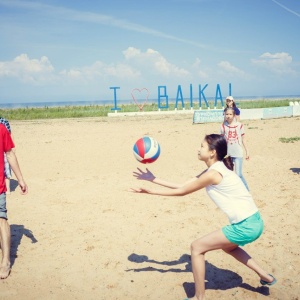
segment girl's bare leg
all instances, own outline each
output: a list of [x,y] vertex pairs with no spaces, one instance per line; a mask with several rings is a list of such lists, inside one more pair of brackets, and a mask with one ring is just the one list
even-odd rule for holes
[[217,230],[193,242],[191,246],[191,253],[192,269],[194,278],[195,286],[195,296],[190,299],[199,300],[205,300],[205,253],[213,250],[220,249],[236,247],[233,243],[229,242],[221,230]]
[[240,262],[251,269],[258,274],[259,277],[263,280],[270,283],[275,279],[271,276],[255,262],[255,260],[248,255],[249,254],[239,247],[234,247],[232,248],[223,249],[224,251],[232,256]]
[[190,299],[197,300],[205,300],[205,253],[214,250],[221,249],[232,256],[240,262],[251,269],[258,274],[261,279],[267,282],[271,282],[275,279],[271,276],[263,269],[242,249],[235,244],[232,243],[226,238],[221,229],[209,234],[193,242],[191,246],[191,252],[192,268],[195,285],[195,296]]
[[0,218],[0,234],[2,255],[2,259],[0,265],[0,279],[4,279],[8,277],[11,269],[10,260],[10,227],[6,219]]

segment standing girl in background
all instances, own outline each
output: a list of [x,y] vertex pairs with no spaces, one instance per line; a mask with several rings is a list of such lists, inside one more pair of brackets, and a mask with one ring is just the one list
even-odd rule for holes
[[235,115],[235,120],[238,122],[240,122],[240,111],[236,105],[236,104],[233,97],[232,96],[228,96],[226,99],[226,107],[224,110],[224,122],[226,121],[226,117],[225,112],[226,108],[232,108],[234,109]]
[[195,284],[195,296],[190,299],[197,300],[201,300],[205,299],[205,254],[210,251],[220,249],[233,257],[255,272],[259,276],[261,284],[270,286],[276,283],[276,279],[257,264],[251,256],[244,251],[241,247],[256,240],[262,233],[264,225],[257,207],[251,195],[245,188],[239,177],[232,171],[233,167],[231,158],[227,156],[227,143],[223,136],[217,134],[205,135],[198,152],[198,159],[204,162],[208,167],[204,172],[188,181],[183,184],[178,184],[157,178],[147,168],[145,173],[139,169],[133,175],[140,180],[146,180],[168,188],[159,190],[154,189],[136,188],[131,188],[131,192],[165,196],[183,196],[194,192],[203,188],[206,188],[207,193],[214,202],[228,217],[230,224],[218,230],[212,232],[198,239],[191,244],[191,256],[192,268]]
[[221,125],[221,133],[226,139],[228,147],[228,154],[233,160],[235,172],[236,172],[243,182],[248,191],[249,190],[248,185],[242,173],[243,153],[243,145],[246,153],[245,158],[249,161],[249,152],[246,145],[245,138],[244,126],[239,122],[235,122],[235,109],[229,107],[224,110],[225,112],[225,117],[226,121]]

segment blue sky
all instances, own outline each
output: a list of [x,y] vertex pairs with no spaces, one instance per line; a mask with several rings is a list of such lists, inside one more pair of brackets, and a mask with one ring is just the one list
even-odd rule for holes
[[130,99],[133,88],[148,88],[151,98],[156,99],[158,86],[166,86],[169,98],[176,98],[178,85],[181,85],[183,97],[189,99],[190,84],[192,84],[195,98],[197,97],[199,83],[202,87],[208,84],[205,93],[206,97],[214,97],[219,83],[223,97],[228,96],[228,84],[232,84],[232,96],[300,95],[300,0],[294,0],[143,0],[112,0],[108,1],[76,0],[49,0],[37,1],[15,0],[0,0],[0,102],[88,101],[113,99],[113,90],[109,87],[121,87],[117,92],[118,99]]

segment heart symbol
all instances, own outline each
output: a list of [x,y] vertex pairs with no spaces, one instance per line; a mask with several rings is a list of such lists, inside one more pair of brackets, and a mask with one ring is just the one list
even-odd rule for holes
[[[139,107],[139,108],[141,112],[144,106],[148,100],[148,98],[150,94],[150,93],[147,88],[144,88],[140,89],[136,88],[131,91],[131,93],[132,97],[136,105]],[[141,93],[146,93],[145,97],[144,98],[145,100],[143,104],[139,104],[134,94],[138,95],[137,94],[138,91],[139,93],[138,98],[141,98]]]

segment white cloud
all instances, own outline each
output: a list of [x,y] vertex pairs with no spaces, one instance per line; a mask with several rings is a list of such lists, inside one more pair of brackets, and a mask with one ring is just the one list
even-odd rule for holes
[[126,60],[130,60],[130,59],[138,56],[142,53],[141,52],[140,50],[133,47],[130,47],[124,51],[123,50],[123,54]]
[[82,77],[82,72],[80,70],[72,69],[68,71],[66,70],[61,71],[60,74],[63,76],[65,76],[70,79],[81,79]]
[[147,49],[144,53],[139,49],[132,47],[130,47],[123,52],[125,59],[131,63],[137,66],[141,69],[145,70],[144,74],[145,73],[153,73],[153,72],[166,77],[172,76],[173,77],[183,77],[190,76],[190,72],[182,68],[180,68],[173,64],[167,61],[167,59],[162,56],[159,52],[152,49]]
[[263,54],[257,59],[252,59],[252,62],[257,65],[265,68],[269,70],[278,74],[296,74],[296,73],[291,67],[292,62],[292,58],[289,54],[284,52],[272,54],[268,52],[267,52]]
[[193,65],[192,66],[192,70],[194,71],[195,75],[196,78],[201,81],[202,80],[207,80],[209,77],[209,75],[206,69],[205,71],[201,64],[201,60],[198,58],[197,57]]
[[119,64],[106,64],[97,60],[95,63],[90,66],[85,66],[81,68],[75,68],[68,70],[64,70],[60,72],[60,75],[64,76],[68,79],[73,80],[79,80],[83,82],[88,82],[96,80],[107,78],[109,77],[117,79],[132,79],[136,78],[140,75],[139,71],[126,64],[121,63]]
[[112,76],[116,78],[127,79],[134,78],[138,78],[136,77],[140,76],[140,71],[136,70],[130,66],[125,64],[118,64],[116,65],[112,65],[106,66],[104,70],[106,74],[107,75]]
[[18,56],[12,61],[0,62],[0,76],[5,77],[16,77],[25,82],[40,83],[46,80],[51,78],[52,73],[54,72],[54,68],[46,56],[44,56],[39,59],[30,59],[26,54],[22,54]]
[[218,67],[219,67],[221,72],[224,72],[228,74],[229,75],[235,75],[243,77],[245,77],[247,76],[245,72],[234,66],[229,62],[227,61],[220,61],[222,62],[218,63]]
[[58,81],[62,79],[69,79],[70,81],[75,80],[85,82],[96,80],[100,78],[112,77],[118,79],[127,79],[139,77],[141,73],[130,66],[131,65],[121,63],[119,64],[105,64],[99,61],[97,61],[90,66],[85,66],[81,68],[74,68],[67,70],[65,69],[57,73],[49,60],[46,56],[43,56],[39,59],[30,59],[27,54],[22,54],[10,61],[0,62],[0,77],[15,78],[26,83],[37,84],[43,84]]

